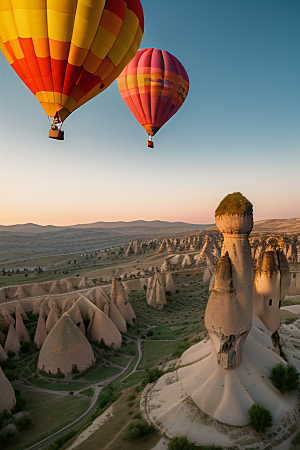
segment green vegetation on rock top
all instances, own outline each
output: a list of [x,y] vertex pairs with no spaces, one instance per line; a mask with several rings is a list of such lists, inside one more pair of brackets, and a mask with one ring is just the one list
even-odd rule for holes
[[239,214],[240,215],[248,215],[252,214],[253,210],[253,205],[239,192],[234,192],[236,193],[229,194],[221,201],[215,212],[215,216],[221,216],[226,214],[229,215]]

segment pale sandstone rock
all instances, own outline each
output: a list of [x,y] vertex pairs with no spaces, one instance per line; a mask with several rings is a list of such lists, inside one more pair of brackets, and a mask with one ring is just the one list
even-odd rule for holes
[[39,316],[38,323],[34,339],[34,343],[36,344],[38,348],[41,348],[47,336],[47,331],[46,326],[45,319],[41,313]]
[[18,314],[20,314],[22,316],[23,320],[28,320],[28,317],[20,302],[17,302],[15,309],[15,313]]
[[149,306],[156,308],[163,308],[163,306],[167,303],[166,301],[165,290],[162,278],[160,273],[159,272],[155,272],[155,273],[149,280],[147,290],[147,294],[146,299]]
[[14,390],[0,367],[0,384],[1,388],[0,401],[0,413],[4,411],[5,410],[10,411],[15,404],[16,402]]
[[165,287],[166,291],[175,292],[176,289],[175,286],[173,279],[172,273],[170,272],[168,272],[165,276]]
[[84,294],[84,296],[94,304],[102,311],[107,315],[109,314],[109,303],[110,301],[107,295],[103,290],[101,287],[95,287]]
[[15,325],[11,324],[7,335],[4,347],[4,349],[6,352],[7,353],[10,351],[14,352],[17,356],[20,349],[20,341],[14,326]]
[[72,307],[68,310],[68,314],[74,323],[82,333],[84,336],[86,335],[84,323],[82,318],[78,304],[75,302]]
[[182,264],[182,268],[186,268],[191,266],[192,265],[192,261],[190,256],[189,255],[185,255],[184,257],[181,266]]
[[209,285],[212,275],[212,270],[211,272],[210,268],[206,268],[204,271],[203,276],[203,282],[208,285]]
[[8,357],[6,353],[1,344],[0,345],[0,361],[4,361],[8,359]]
[[113,302],[114,301],[110,301],[109,308],[109,317],[121,333],[125,333],[127,331],[127,327],[126,322],[122,315],[116,306]]
[[45,340],[40,352],[37,366],[39,370],[49,371],[53,374],[57,373],[59,368],[62,373],[66,375],[72,372],[72,368],[76,365],[79,371],[83,371],[92,365],[95,361],[95,359],[92,348],[90,344],[70,318],[66,312],[52,329]]
[[[216,211],[216,225],[222,233],[224,238],[222,249],[222,255],[216,267],[214,286],[209,298],[205,314],[205,325],[218,355],[218,363],[225,369],[234,369],[241,363],[244,344],[252,326],[252,310],[253,306],[252,295],[252,275],[251,252],[248,236],[252,229],[253,223],[252,205],[240,193],[237,200],[236,194],[230,194],[220,204]],[[227,207],[231,214],[224,212],[218,213],[223,204],[230,201]],[[246,213],[240,206],[239,198],[248,206]]]
[[56,303],[54,303],[50,310],[50,311],[47,318],[46,325],[47,332],[49,333],[59,320],[61,316],[61,311],[59,307],[58,307]]
[[133,321],[136,317],[128,299],[128,297],[120,280],[116,278],[115,277],[112,281],[112,285],[110,297],[116,306],[127,323],[131,324],[132,326],[133,322]]
[[1,305],[0,314],[0,325],[4,326],[5,327],[9,327],[11,323],[14,324],[15,322],[13,318],[10,314],[5,306]]
[[16,314],[16,332],[20,341],[28,342],[30,339],[29,334],[23,322],[22,316],[17,311]]

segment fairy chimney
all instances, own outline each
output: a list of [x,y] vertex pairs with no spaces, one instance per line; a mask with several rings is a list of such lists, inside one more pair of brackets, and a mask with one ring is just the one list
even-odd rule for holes
[[14,390],[12,386],[6,377],[0,366],[0,384],[1,388],[0,403],[0,412],[1,414],[4,410],[9,411],[10,411],[14,405],[15,405],[16,401]]
[[133,322],[133,321],[136,317],[128,299],[128,297],[120,280],[116,278],[115,277],[112,281],[111,295],[110,293],[110,295],[111,299],[114,303],[127,323],[131,324],[132,326]]
[[91,345],[83,334],[79,330],[68,315],[68,313],[65,313],[52,329],[45,340],[40,352],[37,367],[39,370],[43,370],[48,373],[57,374],[59,370],[66,375],[72,372],[73,368],[77,367],[77,370],[82,371],[88,368],[94,363],[95,359]]
[[28,317],[24,309],[19,301],[18,301],[15,308],[15,312],[16,314],[18,313],[22,316],[23,320],[28,320]]
[[82,333],[83,335],[87,334],[85,332],[85,328],[82,316],[79,308],[76,302],[75,302],[72,307],[68,310],[68,314],[69,316],[78,328]]
[[175,292],[176,289],[175,286],[172,275],[172,273],[168,272],[165,276],[165,285],[166,291]]
[[252,326],[252,310],[253,306],[252,295],[252,273],[250,244],[248,238],[253,226],[253,210],[252,205],[241,193],[234,193],[226,196],[215,211],[216,224],[224,238],[221,255],[216,268],[214,285],[209,298],[205,314],[205,325],[217,353],[219,365],[225,369],[235,369],[241,362],[244,344]]
[[254,282],[253,285],[253,315],[258,317],[273,334],[280,327],[280,309],[282,301],[289,289],[290,275],[286,258],[284,254],[281,250],[270,250],[272,251],[267,251],[258,259]]
[[149,306],[156,308],[163,308],[163,306],[167,303],[166,301],[165,290],[162,278],[160,273],[159,272],[155,272],[155,274],[149,279],[148,283],[146,299]]
[[4,351],[5,350],[7,354],[9,351],[14,352],[17,356],[20,349],[20,341],[14,326],[11,322],[9,329],[6,339],[4,347]]
[[47,336],[47,331],[46,326],[45,319],[41,313],[39,316],[37,328],[35,333],[34,342],[36,344],[37,348],[41,348]]
[[6,353],[1,344],[0,345],[0,362],[3,361],[7,360],[8,358],[7,354]]
[[28,332],[24,324],[21,314],[16,310],[16,332],[20,341],[24,341],[25,342],[30,341],[29,333]]
[[47,318],[46,325],[47,332],[49,333],[61,317],[61,311],[57,304],[55,303],[54,303],[50,310],[50,311]]

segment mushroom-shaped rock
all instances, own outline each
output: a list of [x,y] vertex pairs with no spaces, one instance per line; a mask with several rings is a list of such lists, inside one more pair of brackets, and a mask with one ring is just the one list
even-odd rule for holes
[[107,295],[101,287],[95,287],[87,292],[84,296],[94,304],[102,311],[107,315],[109,314],[109,299]]
[[14,390],[6,377],[0,366],[0,384],[1,388],[0,401],[0,413],[1,413],[5,410],[10,411],[15,404],[16,402]]
[[25,311],[20,302],[17,302],[15,309],[15,313],[18,314],[18,313],[22,316],[23,320],[28,320],[28,317]]
[[222,200],[215,213],[216,223],[224,238],[221,255],[215,274],[214,287],[211,292],[205,314],[205,324],[218,355],[218,363],[225,369],[235,369],[241,362],[244,344],[252,326],[252,311],[253,305],[252,286],[251,251],[248,236],[253,226],[252,204],[240,193],[234,193],[228,195]]
[[25,342],[30,341],[29,333],[28,332],[24,324],[22,317],[20,313],[16,312],[16,332],[18,336],[20,341],[24,341]]
[[159,272],[155,272],[155,274],[150,279],[148,283],[146,300],[147,300],[148,305],[155,308],[163,308],[163,306],[167,303],[166,301],[165,290],[162,278]]
[[68,315],[68,313],[65,313],[52,329],[45,340],[40,352],[37,366],[39,370],[43,370],[48,373],[57,374],[59,370],[66,375],[72,372],[73,368],[77,367],[77,370],[82,371],[88,368],[94,363],[95,359],[91,345],[79,330]]
[[290,275],[286,258],[282,251],[270,250],[272,251],[267,251],[258,259],[254,282],[253,285],[253,315],[258,317],[273,334],[280,327],[280,309],[282,301],[289,288]]
[[39,316],[37,328],[35,333],[34,342],[38,348],[41,348],[47,336],[47,331],[46,326],[45,319],[41,313]]
[[61,311],[57,304],[55,303],[54,303],[51,309],[47,318],[46,325],[47,332],[49,333],[61,317]]
[[68,314],[69,316],[82,333],[83,335],[87,334],[85,332],[85,328],[83,320],[78,304],[75,302],[72,307],[68,310]]
[[4,351],[5,350],[7,354],[9,351],[13,352],[17,355],[20,349],[20,341],[14,326],[15,325],[11,324],[7,335],[4,347]]
[[128,297],[120,280],[116,278],[114,278],[112,282],[111,294],[110,295],[111,299],[114,303],[127,323],[132,324],[133,324],[133,320],[136,317],[128,299]]
[[8,359],[8,357],[6,353],[1,344],[0,345],[0,361],[4,361]]

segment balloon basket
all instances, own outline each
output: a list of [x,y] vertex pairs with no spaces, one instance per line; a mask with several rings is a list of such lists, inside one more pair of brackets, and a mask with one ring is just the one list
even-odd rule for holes
[[64,131],[59,129],[50,129],[49,132],[49,138],[59,140],[64,140]]
[[154,148],[154,144],[152,140],[148,140],[148,148]]

